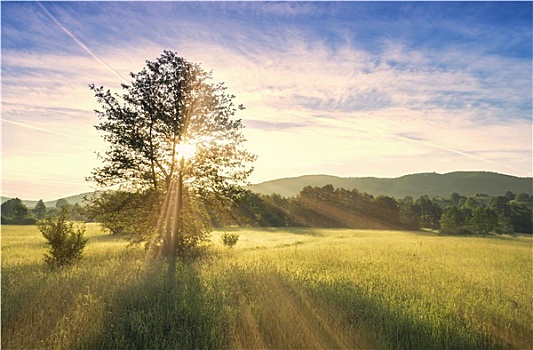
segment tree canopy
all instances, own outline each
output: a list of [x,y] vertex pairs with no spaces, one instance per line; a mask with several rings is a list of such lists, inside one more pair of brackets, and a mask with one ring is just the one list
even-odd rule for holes
[[36,220],[33,216],[31,212],[22,201],[22,200],[18,198],[10,199],[1,205],[1,218],[2,224],[30,225],[35,224]]
[[[123,94],[114,93],[101,87],[89,85],[101,107],[95,111],[101,120],[96,129],[104,133],[103,138],[109,145],[107,152],[100,156],[104,165],[94,170],[90,178],[103,188],[121,184],[121,190],[103,196],[93,202],[93,215],[104,221],[104,226],[115,232],[146,235],[151,228],[160,235],[160,245],[170,245],[175,252],[205,237],[205,227],[198,213],[205,210],[205,206],[194,204],[198,198],[224,200],[240,192],[240,187],[253,170],[252,164],[256,157],[244,148],[243,124],[240,119],[234,119],[236,112],[245,108],[233,102],[235,96],[228,94],[223,83],[214,83],[211,72],[205,72],[199,64],[190,62],[171,51],[165,51],[154,61],[146,61],[146,66],[137,73],[130,73],[133,82],[122,85]],[[172,243],[163,241],[172,232]],[[193,208],[197,208],[195,214],[190,213]]]
[[[104,138],[109,144],[109,150],[101,157],[105,166],[95,169],[91,178],[102,186],[126,184],[135,188],[165,190],[180,169],[182,159],[187,169],[184,175],[190,189],[220,193],[230,191],[235,185],[246,180],[252,169],[251,164],[256,158],[242,146],[245,139],[242,133],[243,125],[239,119],[233,119],[236,111],[245,107],[233,103],[234,96],[227,93],[224,84],[212,82],[212,74],[203,70],[199,64],[190,62],[171,51],[165,51],[156,61],[146,61],[146,65],[139,73],[129,73],[133,81],[129,84],[122,84],[123,95],[90,84],[102,109],[96,111],[102,122],[95,127],[104,133]],[[194,155],[182,158],[194,148]]]

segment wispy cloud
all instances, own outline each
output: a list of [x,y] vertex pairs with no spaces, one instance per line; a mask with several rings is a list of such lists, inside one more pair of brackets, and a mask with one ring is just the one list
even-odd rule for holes
[[[139,71],[147,60],[155,60],[163,49],[175,50],[188,59],[213,70],[215,80],[224,82],[247,108],[238,115],[247,126],[246,133],[250,149],[259,155],[254,181],[306,173],[331,173],[344,176],[393,176],[415,171],[491,170],[525,176],[531,174],[531,118],[532,108],[531,25],[517,12],[515,22],[499,15],[490,4],[450,5],[407,3],[228,3],[218,4],[188,3],[64,3],[9,5],[21,11],[14,18],[20,18],[30,8],[32,21],[27,30],[13,25],[7,28],[6,47],[2,47],[3,113],[12,135],[3,138],[25,150],[35,146],[34,141],[25,139],[23,130],[41,135],[42,141],[53,144],[56,132],[86,143],[83,153],[103,145],[91,126],[97,121],[92,110],[98,107],[87,87],[90,82],[119,90],[119,84],[130,71]],[[32,50],[20,48],[10,34],[25,39],[28,31],[40,36]],[[478,9],[494,17],[491,21],[479,20]],[[24,167],[26,163],[8,163],[7,167]],[[8,156],[15,148],[8,145]]]
[[92,141],[92,139],[77,136],[48,129],[40,127],[35,126],[30,124],[21,122],[17,122],[10,120],[6,119],[2,119],[2,122],[12,124],[21,127],[40,131],[63,137],[77,139],[77,140],[88,141]]

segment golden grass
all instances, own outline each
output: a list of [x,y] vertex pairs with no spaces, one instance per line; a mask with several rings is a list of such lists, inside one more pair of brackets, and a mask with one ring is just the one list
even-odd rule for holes
[[67,349],[76,348],[322,348],[533,348],[532,237],[438,237],[429,233],[327,229],[239,229],[240,238],[234,250],[223,246],[220,237],[223,231],[213,232],[210,256],[193,263],[182,263],[177,266],[176,281],[168,281],[164,263],[147,265],[143,247],[126,248],[127,242],[101,232],[98,226],[89,223],[86,235],[89,239],[84,258],[78,265],[49,272],[42,259],[47,246],[35,226],[2,226],[2,349],[55,348]]

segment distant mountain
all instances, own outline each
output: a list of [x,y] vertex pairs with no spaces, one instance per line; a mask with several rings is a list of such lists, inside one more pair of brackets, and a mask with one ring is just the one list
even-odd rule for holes
[[288,197],[296,195],[306,186],[322,186],[330,184],[337,188],[354,189],[374,195],[386,195],[401,199],[407,195],[417,198],[423,195],[434,196],[448,196],[454,192],[467,196],[472,196],[476,194],[486,194],[491,196],[502,195],[508,191],[515,193],[523,192],[533,196],[533,177],[524,178],[490,172],[453,172],[444,174],[432,173],[424,173],[408,175],[396,178],[356,177],[347,178],[325,175],[311,175],[273,180],[249,186],[250,190],[263,194],[277,193],[283,196]]

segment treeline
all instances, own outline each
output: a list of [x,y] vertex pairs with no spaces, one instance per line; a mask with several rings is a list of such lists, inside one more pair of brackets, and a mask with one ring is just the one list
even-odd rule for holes
[[56,216],[61,210],[65,210],[67,219],[73,221],[87,221],[87,217],[85,212],[85,208],[77,203],[72,205],[65,199],[61,199],[57,201],[55,207],[47,208],[43,201],[44,200],[39,200],[34,208],[28,208],[20,198],[12,198],[5,202],[1,206],[1,224],[22,225],[31,225],[35,224],[40,220]]
[[491,197],[482,193],[468,198],[454,192],[449,198],[421,196],[417,199],[408,196],[398,200],[392,197],[380,195],[376,196],[360,192],[356,189],[348,190],[327,185],[322,187],[304,187],[297,196],[287,198],[277,194],[263,195],[247,191],[226,211],[210,210],[209,215],[214,226],[239,225],[281,227],[314,227],[337,228],[386,229],[413,229],[428,228],[438,230],[446,234],[485,233],[489,232],[506,233],[520,232],[525,233],[532,233],[532,207],[533,197],[523,193],[515,194],[509,191],[504,195]]
[[240,196],[233,204],[229,210],[229,215],[221,216],[219,211],[209,212],[215,226],[238,225],[282,227],[321,227],[328,228],[343,227],[347,228],[398,229],[414,229],[418,228],[418,223],[409,216],[402,213],[395,198],[385,196],[374,196],[355,190],[335,189],[331,184],[321,187],[306,186],[297,196],[288,198],[277,194],[263,195],[247,191]]
[[[353,189],[349,190],[328,185],[321,187],[305,186],[297,196],[284,197],[277,194],[263,195],[246,190],[229,204],[213,198],[203,198],[202,203],[192,198],[186,198],[186,211],[184,215],[192,221],[219,227],[231,226],[280,227],[308,227],[374,229],[401,229],[416,230],[422,228],[437,230],[442,234],[501,233],[533,233],[532,211],[533,197],[527,194],[508,192],[500,196],[490,196],[483,194],[466,197],[454,192],[450,197],[438,197],[430,198],[426,195],[415,199],[410,196],[399,199],[382,195],[376,196]],[[2,224],[34,224],[39,220],[55,215],[60,210],[66,210],[69,221],[98,221],[113,234],[126,234],[141,237],[150,235],[150,231],[157,219],[162,198],[155,192],[137,193],[114,191],[92,199],[87,206],[72,205],[63,199],[59,200],[54,208],[46,208],[41,199],[33,209],[28,209],[18,197],[2,204]]]
[[486,195],[478,195],[474,197],[465,197],[455,193],[445,202],[446,206],[443,211],[440,221],[440,232],[444,234],[463,234],[478,233],[485,234],[490,232],[503,233],[533,233],[532,212],[533,197],[523,193],[515,194],[509,191],[505,195],[490,197]]

